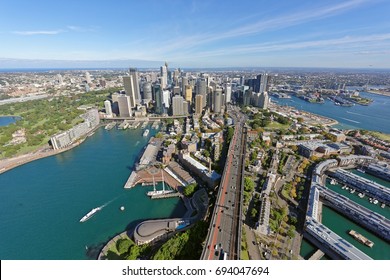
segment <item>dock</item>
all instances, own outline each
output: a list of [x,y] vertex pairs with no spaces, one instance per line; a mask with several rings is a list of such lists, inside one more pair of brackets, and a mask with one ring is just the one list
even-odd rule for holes
[[176,192],[172,193],[168,193],[157,195],[152,196],[149,198],[154,199],[160,199],[167,198],[180,197],[180,193]]
[[311,260],[320,260],[325,254],[324,252],[319,249],[308,259]]

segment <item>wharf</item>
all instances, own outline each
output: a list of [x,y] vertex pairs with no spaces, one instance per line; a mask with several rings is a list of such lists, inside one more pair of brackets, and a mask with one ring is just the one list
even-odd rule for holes
[[179,197],[181,196],[180,193],[176,192],[172,193],[170,193],[157,195],[151,196],[151,199],[161,199],[166,198]]
[[319,249],[308,259],[311,260],[320,260],[325,254],[324,252]]

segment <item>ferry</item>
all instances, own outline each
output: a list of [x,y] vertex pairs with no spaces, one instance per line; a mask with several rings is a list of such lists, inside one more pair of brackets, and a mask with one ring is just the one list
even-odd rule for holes
[[143,134],[144,137],[148,136],[149,133],[149,129],[146,129]]
[[98,208],[94,208],[83,217],[80,220],[80,222],[84,222],[91,218],[92,216],[102,209],[102,207],[96,207]]
[[353,230],[350,230],[348,233],[358,241],[363,244],[371,248],[374,246],[374,242],[373,242],[357,232]]

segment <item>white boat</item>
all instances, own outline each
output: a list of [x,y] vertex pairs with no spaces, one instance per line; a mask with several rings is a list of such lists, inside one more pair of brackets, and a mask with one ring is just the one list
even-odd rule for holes
[[373,202],[374,204],[378,204],[378,200],[376,199],[374,199]]
[[80,222],[84,222],[91,218],[93,215],[102,209],[102,207],[96,207],[98,208],[94,208],[83,217],[80,220]]
[[385,208],[386,204],[385,206],[385,203],[382,203],[381,206],[381,208]]
[[149,129],[146,129],[143,134],[144,137],[148,136],[149,133]]
[[331,185],[336,185],[337,181],[336,183],[336,180],[332,179],[330,182]]
[[365,170],[361,169],[363,168],[359,168],[356,170],[362,173],[365,173]]

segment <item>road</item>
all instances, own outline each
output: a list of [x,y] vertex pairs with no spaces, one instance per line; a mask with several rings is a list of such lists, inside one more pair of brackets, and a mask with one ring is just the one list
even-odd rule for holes
[[216,201],[209,229],[201,259],[207,260],[218,259],[239,259],[239,255],[241,242],[242,200],[242,173],[244,157],[244,137],[243,129],[245,122],[245,117],[237,110],[233,109],[230,113],[235,123],[235,131],[230,143],[229,150]]

